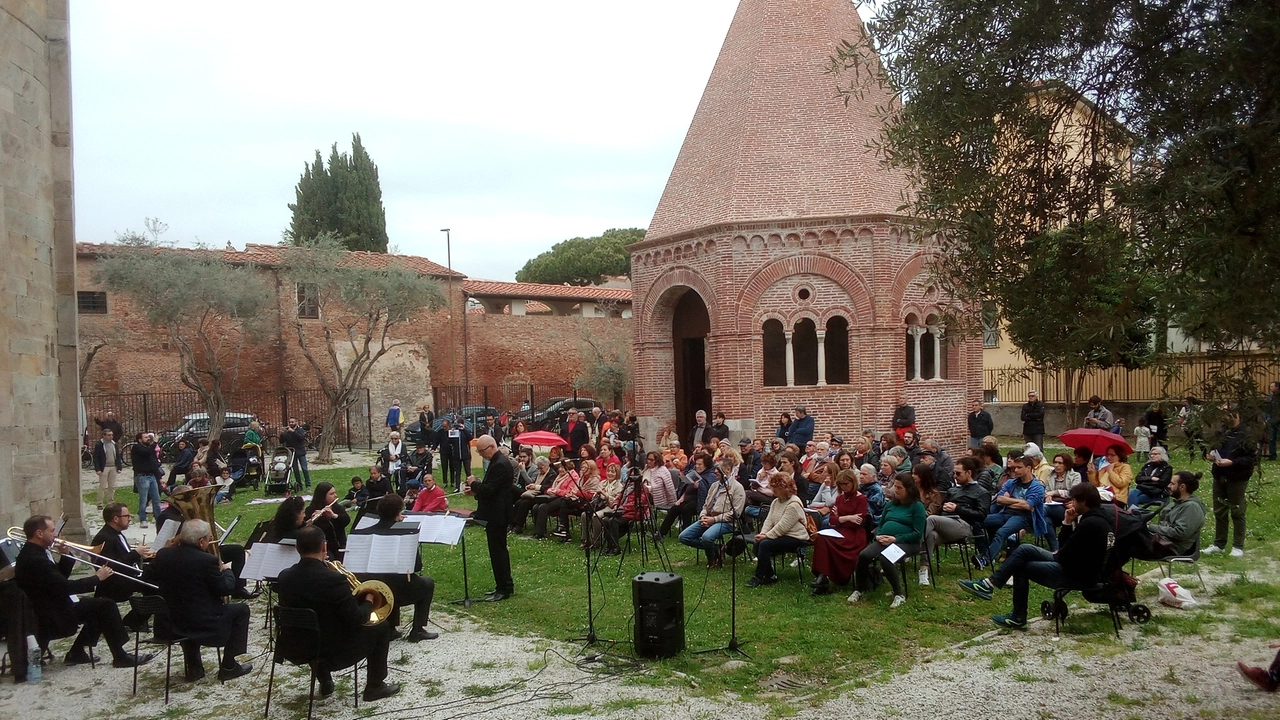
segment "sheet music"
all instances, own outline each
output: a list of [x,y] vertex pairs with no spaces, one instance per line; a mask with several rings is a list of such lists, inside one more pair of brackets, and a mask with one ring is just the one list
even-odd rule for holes
[[416,515],[406,516],[406,521],[418,523],[419,527],[418,541],[422,543],[430,543],[454,545],[458,543],[467,519],[453,515],[432,515]]
[[165,547],[167,543],[175,537],[180,527],[181,523],[175,520],[171,519],[165,522],[163,526],[158,532],[153,546],[157,549]]
[[374,526],[379,521],[379,517],[376,515],[370,515],[366,514],[359,519],[354,529],[357,530],[362,530]]
[[390,535],[384,534],[365,533],[348,536],[346,552],[343,559],[343,567],[354,573],[382,573],[405,574],[412,573],[418,553],[418,535],[411,533]]
[[843,536],[839,531],[834,529],[829,528],[821,530],[816,534],[835,538],[842,538]]
[[293,566],[301,559],[293,542],[271,543],[260,542],[255,544],[247,559],[241,575],[242,579],[263,580],[276,579],[283,570]]

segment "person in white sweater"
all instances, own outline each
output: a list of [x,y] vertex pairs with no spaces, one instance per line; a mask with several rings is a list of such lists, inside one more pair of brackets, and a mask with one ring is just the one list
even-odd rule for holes
[[776,583],[778,579],[772,564],[772,555],[795,551],[809,543],[809,535],[806,527],[804,503],[797,495],[794,478],[783,473],[776,473],[769,481],[775,496],[760,533],[755,536],[757,567],[755,573],[746,583],[749,588]]

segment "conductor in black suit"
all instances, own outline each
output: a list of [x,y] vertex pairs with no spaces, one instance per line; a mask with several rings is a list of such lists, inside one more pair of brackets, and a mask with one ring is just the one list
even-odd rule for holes
[[37,616],[39,639],[47,640],[69,636],[84,624],[65,660],[68,665],[90,663],[87,648],[95,647],[100,636],[105,636],[113,657],[113,667],[124,668],[147,663],[153,654],[132,655],[124,648],[129,636],[121,620],[116,603],[108,598],[81,598],[74,603],[70,596],[91,592],[101,582],[114,574],[109,566],[103,564],[94,575],[72,581],[67,579],[76,561],[65,555],[56,566],[48,553],[57,535],[56,524],[49,516],[35,515],[22,525],[26,540],[16,560],[15,576],[17,585],[26,595]]
[[[401,607],[412,605],[414,609],[412,628],[407,637],[408,641],[414,643],[424,640],[436,639],[439,634],[426,630],[435,587],[433,578],[419,575],[422,570],[421,555],[415,557],[415,565],[413,574],[365,573],[358,574],[359,580],[378,580],[387,584],[391,589],[395,599],[395,605],[388,619],[390,626],[398,626]],[[364,529],[353,531],[352,535],[374,534],[394,534],[393,526],[403,519],[404,501],[396,494],[387,494],[376,503],[376,511],[379,521],[372,526]]]
[[484,434],[476,442],[476,450],[488,463],[483,480],[468,475],[467,494],[473,494],[477,499],[477,509],[473,516],[477,520],[484,521],[488,547],[496,588],[483,599],[492,602],[503,601],[515,593],[507,544],[507,530],[512,514],[515,473],[511,459],[500,452],[494,438]]
[[[138,590],[144,587],[127,579],[125,574],[140,578],[142,574],[140,569],[135,572],[128,570],[124,566],[140,567],[144,558],[149,558],[152,554],[146,545],[131,546],[124,533],[131,524],[131,512],[124,503],[110,503],[103,510],[104,527],[95,535],[91,543],[95,547],[100,547],[99,554],[116,561],[119,565],[113,565],[114,575],[99,583],[95,590],[95,597],[106,598],[118,603],[126,601]],[[125,626],[131,629],[145,625],[145,619],[130,611],[123,619]]]
[[[312,525],[297,530],[296,548],[301,558],[298,563],[279,574],[278,594],[281,607],[313,609],[318,622],[320,662],[313,670],[319,683],[321,696],[328,696],[334,692],[332,673],[367,659],[367,679],[363,696],[366,702],[388,697],[400,691],[400,685],[385,683],[388,672],[388,651],[392,629],[389,623],[364,625],[373,611],[372,592],[354,595],[346,578],[324,562],[327,552],[324,532]],[[282,630],[276,651],[285,658],[305,657],[313,640],[309,637],[299,637]]]
[[201,646],[223,647],[222,665],[218,673],[218,681],[225,682],[252,672],[252,664],[239,662],[234,658],[246,653],[250,616],[250,607],[243,603],[223,604],[222,597],[232,594],[238,584],[229,564],[220,562],[208,549],[212,539],[209,524],[200,518],[185,521],[177,536],[178,544],[158,551],[144,573],[144,579],[158,586],[169,610],[168,618],[156,618],[156,631],[163,638],[166,621],[173,634],[187,638],[182,644],[185,658],[186,681],[191,682],[205,677],[200,651]]

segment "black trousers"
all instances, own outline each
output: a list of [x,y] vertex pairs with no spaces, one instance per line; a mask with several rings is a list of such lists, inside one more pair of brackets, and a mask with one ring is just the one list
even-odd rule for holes
[[235,657],[247,653],[247,638],[250,621],[250,606],[244,603],[232,603],[224,606],[218,632],[204,635],[188,634],[189,640],[182,643],[187,668],[201,665],[200,647],[223,647],[223,665],[230,667],[236,665]]
[[412,628],[425,628],[429,621],[430,606],[434,596],[435,585],[433,578],[414,574],[409,576],[397,575],[394,580],[389,580],[388,584],[394,595],[395,605],[388,620],[394,626],[400,625],[400,612],[403,607],[412,606],[414,610]]
[[514,592],[514,582],[512,576],[509,551],[507,545],[507,524],[491,522],[485,526],[486,538],[497,592],[509,595]]
[[367,671],[366,688],[375,687],[383,683],[388,675],[388,654],[393,626],[387,621],[374,626],[360,626],[351,636],[330,639],[322,638],[322,642],[331,643],[328,647],[322,647],[324,658],[315,670],[315,676],[330,681],[332,671],[341,670],[356,664],[362,659],[367,660]]
[[239,579],[247,560],[245,547],[238,544],[224,544],[219,546],[219,555],[223,561],[231,565],[233,573],[237,579],[238,587],[245,587],[246,581]]
[[76,622],[84,624],[74,643],[75,648],[86,648],[96,646],[100,637],[105,637],[115,659],[127,657],[124,647],[128,639],[128,633],[121,619],[117,605],[114,601],[106,598],[82,598],[72,606]]
[[449,469],[455,491],[460,488],[466,479],[466,474],[469,468],[464,468],[464,464],[469,464],[469,462],[464,463],[464,459],[453,459],[451,458],[448,463]]
[[540,495],[532,497],[521,497],[515,502],[512,518],[510,522],[510,527],[518,532],[523,531],[525,525],[529,514],[535,506],[548,502],[549,498],[545,496]]
[[696,493],[682,495],[682,502],[671,507],[663,520],[659,529],[659,533],[664,536],[668,534],[672,525],[678,518],[681,522],[680,529],[686,527],[693,522],[696,510]]
[[554,516],[559,517],[563,514],[562,527],[568,527],[568,499],[556,496],[547,502],[537,505],[533,508],[534,522],[534,536],[546,536],[547,522],[549,517]]

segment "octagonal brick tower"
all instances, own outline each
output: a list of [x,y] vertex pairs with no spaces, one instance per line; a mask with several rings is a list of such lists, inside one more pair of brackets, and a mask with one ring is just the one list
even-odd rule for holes
[[915,406],[921,431],[957,451],[964,439],[967,401],[981,398],[981,346],[948,338],[939,323],[939,298],[924,269],[930,250],[912,231],[911,219],[898,214],[909,186],[904,173],[885,169],[869,147],[882,125],[877,112],[894,104],[889,92],[873,87],[847,104],[836,93],[839,80],[825,69],[842,40],[860,41],[865,30],[850,0],[741,0],[644,241],[632,247],[636,407],[648,443],[674,429],[686,446],[696,409],[725,412],[733,436],[772,437],[779,413],[803,404],[816,416],[817,436],[855,435],[864,428],[887,430],[899,395]]

